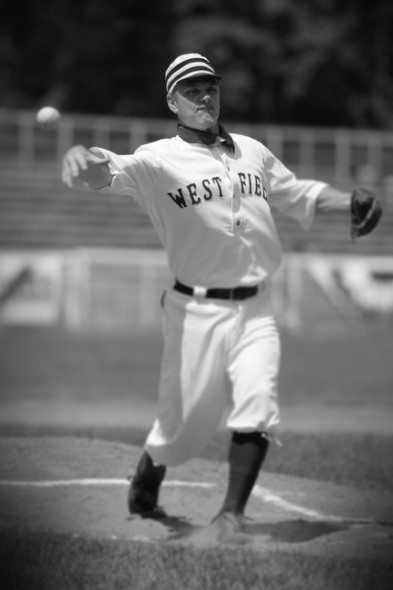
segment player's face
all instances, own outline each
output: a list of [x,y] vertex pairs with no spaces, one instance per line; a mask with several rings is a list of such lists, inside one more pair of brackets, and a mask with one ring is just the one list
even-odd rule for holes
[[177,116],[180,122],[186,126],[200,130],[208,130],[217,131],[218,127],[218,120],[220,109],[220,93],[218,81],[212,78],[195,78],[188,81],[183,81],[178,84],[173,94],[167,97],[169,107]]

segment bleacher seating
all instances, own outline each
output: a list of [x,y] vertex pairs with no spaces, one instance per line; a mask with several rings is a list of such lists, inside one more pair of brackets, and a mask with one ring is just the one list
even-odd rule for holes
[[[78,247],[113,247],[130,248],[134,247],[159,248],[160,244],[150,220],[143,211],[132,199],[122,196],[102,194],[81,187],[71,191],[61,183],[59,165],[50,161],[27,164],[14,163],[8,159],[0,167],[0,250],[45,249],[62,249]],[[318,218],[310,231],[305,233],[297,223],[274,212],[284,251],[309,251],[329,253],[392,255],[393,215],[393,195],[389,195],[392,202],[385,203],[385,213],[381,224],[373,234],[353,243],[349,238],[348,218],[342,214]]]

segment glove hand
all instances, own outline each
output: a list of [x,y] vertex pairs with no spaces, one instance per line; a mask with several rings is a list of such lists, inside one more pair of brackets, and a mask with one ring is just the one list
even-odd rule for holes
[[350,232],[352,239],[371,233],[379,223],[382,215],[382,207],[379,201],[371,191],[361,188],[359,188],[354,190],[351,196],[350,210],[351,218]]

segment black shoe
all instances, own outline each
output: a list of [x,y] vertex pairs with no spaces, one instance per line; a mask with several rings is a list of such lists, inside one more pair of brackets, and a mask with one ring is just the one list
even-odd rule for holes
[[138,474],[137,472],[132,479],[130,478],[130,483],[127,500],[128,504],[128,508],[131,515],[135,515],[136,514],[147,517],[164,517],[165,513],[162,509],[158,507],[158,502],[160,486],[153,488],[147,488]]

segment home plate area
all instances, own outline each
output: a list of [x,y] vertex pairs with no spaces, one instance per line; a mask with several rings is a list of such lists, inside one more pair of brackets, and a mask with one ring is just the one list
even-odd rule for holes
[[[227,465],[199,459],[169,470],[160,495],[160,504],[167,515],[157,520],[128,515],[126,501],[128,485],[127,476],[133,473],[142,449],[123,444],[89,439],[64,437],[4,438],[0,438],[0,526],[100,538],[138,540],[142,542],[209,543],[209,523],[220,507],[226,490]],[[311,554],[327,554],[369,559],[391,560],[393,553],[393,501],[390,494],[384,494],[269,473],[262,471],[249,502],[243,531],[247,543],[256,550],[285,549],[303,550]]]

